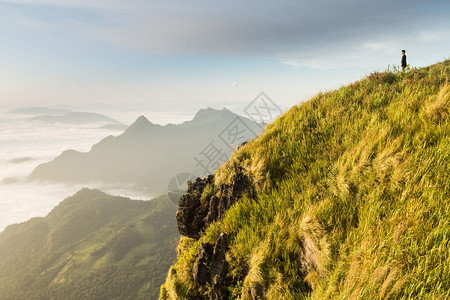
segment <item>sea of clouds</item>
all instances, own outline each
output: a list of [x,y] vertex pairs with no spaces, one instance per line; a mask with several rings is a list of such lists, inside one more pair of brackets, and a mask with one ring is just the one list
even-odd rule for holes
[[30,218],[44,216],[49,212],[60,202],[84,187],[97,188],[111,194],[124,196],[136,199],[150,199],[153,195],[148,195],[131,189],[131,186],[98,183],[84,184],[68,184],[45,182],[29,182],[26,177],[40,164],[50,161],[64,151],[70,149],[86,152],[95,144],[108,135],[118,136],[121,132],[117,130],[102,129],[100,124],[69,125],[61,124],[48,124],[29,120],[30,116],[0,113],[0,233],[7,225],[26,221]]

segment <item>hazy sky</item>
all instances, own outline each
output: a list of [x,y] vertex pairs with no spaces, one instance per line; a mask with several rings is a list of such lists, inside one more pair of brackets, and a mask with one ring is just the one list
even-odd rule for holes
[[450,57],[450,1],[397,1],[393,0],[363,1],[358,0],[286,1],[216,1],[86,0],[0,0],[0,106],[23,106],[108,104],[114,107],[141,108],[165,111],[182,107],[192,107],[196,110],[202,107],[243,107],[262,91],[281,106],[288,107],[306,99],[320,90],[334,88],[386,67],[400,62],[400,50],[406,48],[409,62],[414,66],[427,65]]

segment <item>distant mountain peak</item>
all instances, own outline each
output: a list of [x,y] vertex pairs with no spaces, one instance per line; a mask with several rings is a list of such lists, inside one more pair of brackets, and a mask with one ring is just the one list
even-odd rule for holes
[[135,124],[154,124],[152,123],[143,115],[142,115],[138,117],[134,123]]
[[206,107],[208,108],[203,108],[199,110],[196,114],[196,116],[200,114],[219,114],[225,112],[230,112],[229,110],[225,108],[225,107],[220,110],[221,109],[217,109],[210,107]]
[[220,119],[228,115],[235,115],[234,113],[229,110],[225,108],[222,108],[222,110],[217,109],[209,107],[204,109],[200,109],[195,115],[193,119],[184,123],[185,125],[189,124],[191,125],[195,124],[197,125],[199,124],[212,122]]
[[131,124],[125,132],[145,132],[152,128],[156,127],[160,127],[160,125],[154,124],[147,119],[144,115],[142,115],[138,117],[135,122]]
[[95,181],[130,183],[156,191],[161,191],[161,187],[166,186],[173,176],[181,171],[189,172],[193,174],[199,170],[199,165],[195,165],[195,159],[202,150],[211,142],[223,143],[229,141],[231,147],[224,147],[225,154],[229,155],[233,146],[255,137],[260,128],[257,123],[242,116],[241,121],[248,127],[242,134],[225,141],[225,133],[222,134],[239,116],[226,109],[219,110],[211,108],[207,108],[197,113],[196,119],[178,124],[161,125],[152,123],[144,116],[139,117],[120,135],[107,137],[91,147],[91,151],[85,153],[73,152],[65,152],[50,162],[37,166],[29,177],[30,180],[43,180],[77,182],[97,182]]

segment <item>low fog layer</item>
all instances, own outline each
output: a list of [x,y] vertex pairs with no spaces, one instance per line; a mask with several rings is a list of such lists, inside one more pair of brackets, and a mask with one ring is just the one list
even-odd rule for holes
[[[124,196],[137,199],[149,199],[168,192],[169,185],[176,174],[187,174],[191,177],[203,176],[211,173],[229,158],[232,149],[258,134],[262,128],[256,121],[237,115],[226,109],[220,110],[209,108],[198,111],[192,119],[181,124],[162,126],[151,122],[142,115],[124,131],[119,127],[112,126],[110,116],[94,115],[95,119],[105,120],[110,123],[98,122],[92,124],[92,114],[82,113],[82,118],[77,118],[77,123],[60,123],[53,120],[65,120],[66,111],[56,112],[39,109],[38,112],[46,114],[36,116],[36,108],[6,114],[0,115],[1,124],[0,131],[0,175],[0,230],[13,223],[25,221],[33,217],[46,215],[54,206],[83,187],[96,188],[111,194]],[[112,117],[121,122],[125,118],[129,118],[129,111],[122,116],[116,112]],[[41,121],[45,115],[51,122]]]
[[231,150],[254,137],[262,130],[261,126],[254,121],[236,114],[227,109],[219,110],[208,108],[199,110],[192,120],[175,125],[160,126],[149,121],[145,116],[141,116],[122,134],[117,137],[108,137],[93,145],[92,150],[87,153],[70,150],[64,152],[49,163],[40,165],[34,169],[29,178],[31,180],[42,180],[46,181],[80,183],[101,181],[111,183],[135,183],[136,187],[158,195],[167,192],[167,186],[173,176],[182,173],[190,173],[200,177],[210,174],[227,160],[231,154]]
[[43,216],[49,212],[55,205],[81,188],[85,186],[102,188],[108,192],[121,194],[132,197],[148,198],[148,195],[140,195],[127,190],[125,185],[123,191],[116,186],[103,186],[99,184],[69,185],[61,184],[27,183],[25,179],[38,164],[48,162],[63,151],[69,149],[75,149],[79,151],[89,151],[90,147],[104,137],[112,134],[117,136],[121,131],[106,129],[102,129],[100,124],[82,124],[74,125],[50,124],[28,121],[30,116],[24,115],[0,114],[0,121],[0,231],[10,224],[25,221],[32,217]]

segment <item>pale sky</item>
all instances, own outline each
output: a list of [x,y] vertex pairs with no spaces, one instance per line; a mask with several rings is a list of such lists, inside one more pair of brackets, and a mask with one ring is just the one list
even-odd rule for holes
[[335,88],[358,79],[375,70],[381,70],[400,63],[400,49],[406,49],[409,64],[420,67],[450,58],[450,1],[359,1],[355,0],[287,1],[225,1],[213,0],[203,1],[99,0],[0,0],[0,106],[16,107],[25,106],[99,106],[107,104],[113,109],[168,111],[196,110],[209,106],[241,109],[263,91],[284,109],[309,98],[319,91]]

